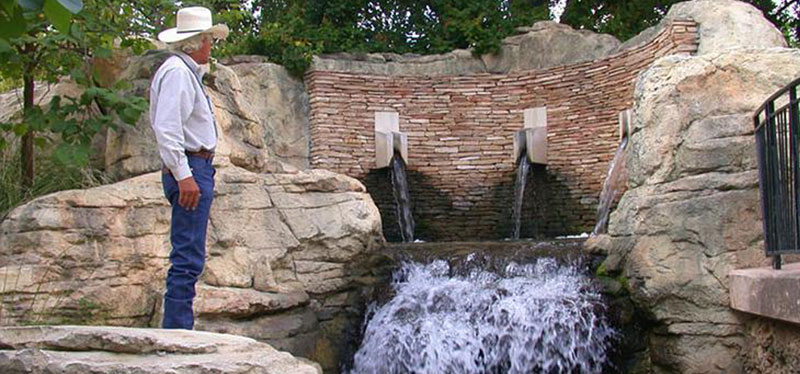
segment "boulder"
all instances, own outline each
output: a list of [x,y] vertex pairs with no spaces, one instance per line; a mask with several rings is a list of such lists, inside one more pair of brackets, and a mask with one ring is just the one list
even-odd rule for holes
[[38,373],[66,374],[91,373],[102,374],[153,373],[220,374],[270,373],[277,374],[322,374],[319,365],[276,350],[268,345],[246,337],[195,331],[83,326],[33,326],[29,327],[0,327],[0,371],[7,374]]
[[520,34],[508,37],[503,40],[500,52],[495,55],[484,55],[480,57],[485,64],[488,73],[506,73],[530,70],[544,69],[600,59],[609,56],[622,43],[613,36],[606,34],[600,34],[585,30],[576,30],[569,26],[552,21],[540,21],[529,27],[521,27],[517,29]]
[[757,47],[761,48],[780,47],[787,47],[786,41],[783,35],[770,21],[766,19],[761,11],[749,3],[735,0],[692,0],[673,4],[666,15],[659,24],[648,29],[621,45],[620,50],[643,44],[669,22],[680,19],[692,19],[698,23],[699,45],[696,55],[719,53],[731,49]]
[[309,99],[303,83],[290,75],[282,66],[264,62],[243,62],[229,65],[240,81],[240,90],[236,95],[245,98],[245,104],[250,106],[249,111],[257,117],[263,129],[262,139],[266,148],[270,150],[272,157],[295,168],[304,169],[309,168]]
[[[321,321],[341,316],[357,330],[362,318],[357,312],[363,305],[358,287],[376,276],[365,265],[383,244],[379,212],[359,181],[321,169],[289,174],[257,174],[232,165],[217,169],[215,195],[208,232],[206,268],[196,290],[195,312],[198,329],[242,333],[264,341],[277,342],[293,353],[314,359],[313,354],[333,356],[345,345],[345,330],[309,335]],[[160,321],[160,307],[169,255],[169,207],[162,190],[160,171],[88,190],[65,191],[41,197],[11,211],[0,227],[0,321],[3,325],[47,323],[106,324],[124,326],[157,326]],[[333,352],[319,351],[316,340],[322,340]],[[345,298],[345,303],[330,303]]]
[[636,83],[633,126],[627,163],[629,188],[611,217],[609,231],[612,240],[609,269],[620,269],[629,279],[635,301],[651,315],[657,326],[650,338],[651,361],[657,373],[742,373],[747,341],[742,316],[729,309],[728,274],[732,269],[765,265],[752,115],[765,99],[800,75],[800,51],[787,49],[741,50],[698,56],[669,56],[658,60],[638,78]]

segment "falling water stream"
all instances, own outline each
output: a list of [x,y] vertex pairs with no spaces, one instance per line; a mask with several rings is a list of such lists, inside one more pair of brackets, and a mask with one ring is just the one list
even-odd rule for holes
[[622,190],[625,180],[625,159],[624,157],[628,142],[628,138],[626,135],[620,143],[609,166],[608,172],[604,181],[599,200],[597,214],[596,224],[592,233],[593,235],[606,233],[608,220],[612,203]]
[[523,151],[517,163],[517,170],[514,193],[514,200],[512,210],[512,215],[513,229],[511,237],[513,239],[520,239],[521,223],[522,207],[525,188],[527,178],[531,165],[530,161],[528,160],[527,153]]
[[351,374],[462,374],[601,373],[608,360],[608,352],[616,334],[603,317],[604,308],[600,294],[578,267],[561,264],[551,258],[540,258],[528,264],[522,264],[512,261],[498,267],[489,267],[481,260],[472,261],[474,253],[460,269],[443,260],[435,260],[427,264],[406,261],[394,274],[394,297],[383,305],[369,307],[363,341],[355,356]]
[[396,205],[396,214],[402,238],[404,242],[414,242],[414,237],[415,223],[412,215],[408,183],[405,164],[402,158],[399,154],[395,154],[392,159],[392,164],[391,177],[393,189],[393,193]]

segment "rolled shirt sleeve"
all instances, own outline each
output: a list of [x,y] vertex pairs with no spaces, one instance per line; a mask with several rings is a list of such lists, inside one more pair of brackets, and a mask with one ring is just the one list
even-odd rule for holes
[[151,112],[151,125],[154,131],[158,145],[158,149],[162,160],[167,168],[172,172],[176,180],[182,180],[192,175],[185,152],[184,123],[190,118],[195,102],[194,97],[195,93],[191,83],[192,77],[190,72],[183,69],[173,68],[164,72],[160,80],[153,81],[151,89],[151,108],[155,110]]

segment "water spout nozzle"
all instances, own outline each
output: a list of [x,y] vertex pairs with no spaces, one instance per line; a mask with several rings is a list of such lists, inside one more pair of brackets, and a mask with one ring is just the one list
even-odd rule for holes
[[548,161],[547,158],[547,122],[546,107],[524,109],[524,128],[515,133],[513,145],[514,153],[514,162],[518,161],[523,151],[527,154],[528,160],[532,163],[546,165]]
[[408,135],[399,131],[399,114],[395,112],[375,112],[375,140],[376,162],[376,168],[382,168],[389,167],[395,152],[399,153],[405,164],[408,165]]

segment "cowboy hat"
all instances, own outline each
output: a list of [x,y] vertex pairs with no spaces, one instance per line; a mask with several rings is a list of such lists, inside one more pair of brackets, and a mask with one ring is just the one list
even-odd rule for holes
[[225,24],[221,24],[213,25],[211,11],[204,7],[190,7],[181,9],[177,13],[177,27],[165,30],[158,34],[158,39],[163,42],[168,43],[172,43],[187,39],[193,36],[203,33],[211,33],[216,39],[224,39],[228,36],[229,30]]

